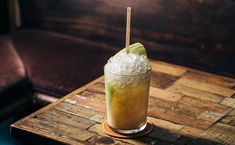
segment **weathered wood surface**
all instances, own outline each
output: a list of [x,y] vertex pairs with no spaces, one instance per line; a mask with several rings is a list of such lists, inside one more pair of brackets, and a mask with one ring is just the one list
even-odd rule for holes
[[153,58],[170,61],[177,64],[198,67],[212,71],[216,71],[221,73],[226,72],[231,75],[235,76],[235,63],[230,63],[234,61],[235,49],[235,31],[234,27],[235,23],[235,2],[231,0],[150,0],[146,1],[142,0],[57,0],[36,0],[30,1],[24,0],[20,0],[23,27],[30,28],[35,28],[51,30],[68,34],[105,44],[109,44],[121,48],[124,46],[125,35],[125,25],[126,7],[131,6],[133,11],[132,16],[131,37],[132,42],[140,41],[144,44]]
[[235,79],[202,72],[187,68],[156,61],[151,61],[153,69],[150,92],[150,96],[148,112],[148,119],[155,125],[154,129],[149,135],[134,139],[121,139],[110,137],[103,133],[100,124],[106,119],[105,108],[104,78],[102,77],[75,91],[59,100],[24,118],[15,123],[11,126],[12,134],[14,137],[26,142],[34,143],[38,140],[37,144],[48,144],[53,141],[59,144],[141,144],[182,145],[187,144],[191,145],[208,144],[218,144],[235,145],[235,99],[231,97],[235,95]]

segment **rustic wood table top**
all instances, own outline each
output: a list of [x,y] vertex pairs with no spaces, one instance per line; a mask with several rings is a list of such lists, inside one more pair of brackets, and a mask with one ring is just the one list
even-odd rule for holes
[[151,81],[150,96],[148,112],[148,118],[154,125],[154,129],[149,135],[134,139],[122,139],[110,137],[102,132],[101,127],[101,123],[106,119],[105,106],[104,77],[102,77],[84,86],[53,103],[22,119],[11,125],[12,136],[22,141],[37,144],[126,144],[153,144],[168,145],[175,144],[179,145],[188,144],[190,145],[217,144],[235,145],[235,79],[230,78],[207,73],[166,63],[152,60],[151,63],[153,71]]

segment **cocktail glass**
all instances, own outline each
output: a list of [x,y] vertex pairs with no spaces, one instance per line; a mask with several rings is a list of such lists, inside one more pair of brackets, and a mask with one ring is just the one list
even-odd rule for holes
[[108,124],[112,130],[119,133],[128,134],[136,133],[143,130],[146,126],[147,122],[147,112],[149,96],[150,81],[151,67],[145,73],[139,74],[130,74],[126,75],[120,74],[116,74],[112,73],[112,71],[105,67],[104,69],[105,75],[105,82],[106,100],[107,116],[107,120]]

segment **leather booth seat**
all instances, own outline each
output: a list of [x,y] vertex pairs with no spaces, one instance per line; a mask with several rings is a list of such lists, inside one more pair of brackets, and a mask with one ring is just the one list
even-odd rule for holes
[[22,30],[24,31],[19,31],[11,35],[12,41],[24,64],[29,78],[34,86],[35,90],[50,94],[59,96],[64,95],[69,92],[87,83],[103,74],[103,66],[107,61],[109,57],[116,53],[117,49],[95,43],[85,40],[65,35],[47,31],[27,30]]
[[[0,37],[0,97],[1,103],[6,93],[4,92],[17,92],[15,88],[22,91],[26,91],[31,87],[35,91],[41,92],[46,94],[60,97],[78,88],[103,74],[103,67],[109,58],[118,51],[118,49],[78,38],[65,35],[54,32],[29,29],[27,30],[19,30],[4,37]],[[9,101],[9,96],[4,99]],[[14,100],[18,98],[13,95]]]
[[22,93],[26,91],[26,87],[28,92],[30,90],[29,83],[29,82],[27,78],[23,63],[12,43],[10,38],[6,37],[0,36],[0,109],[3,108],[8,105],[8,103],[12,102],[15,100],[19,99],[23,96]]

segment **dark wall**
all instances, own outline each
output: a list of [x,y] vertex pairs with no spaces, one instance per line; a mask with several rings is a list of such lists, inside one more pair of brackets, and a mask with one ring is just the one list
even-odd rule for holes
[[8,19],[8,15],[7,4],[7,0],[0,0],[0,34],[4,34],[8,32],[9,28]]
[[49,0],[21,0],[21,4],[23,21],[23,27],[47,29],[65,33],[99,42],[117,46],[121,48],[124,46],[125,33],[126,7],[130,5],[133,9],[132,18],[131,41],[134,42],[138,41],[143,43],[148,50],[150,56],[157,59],[164,60],[178,64],[194,67],[209,71],[235,76],[235,0]]

